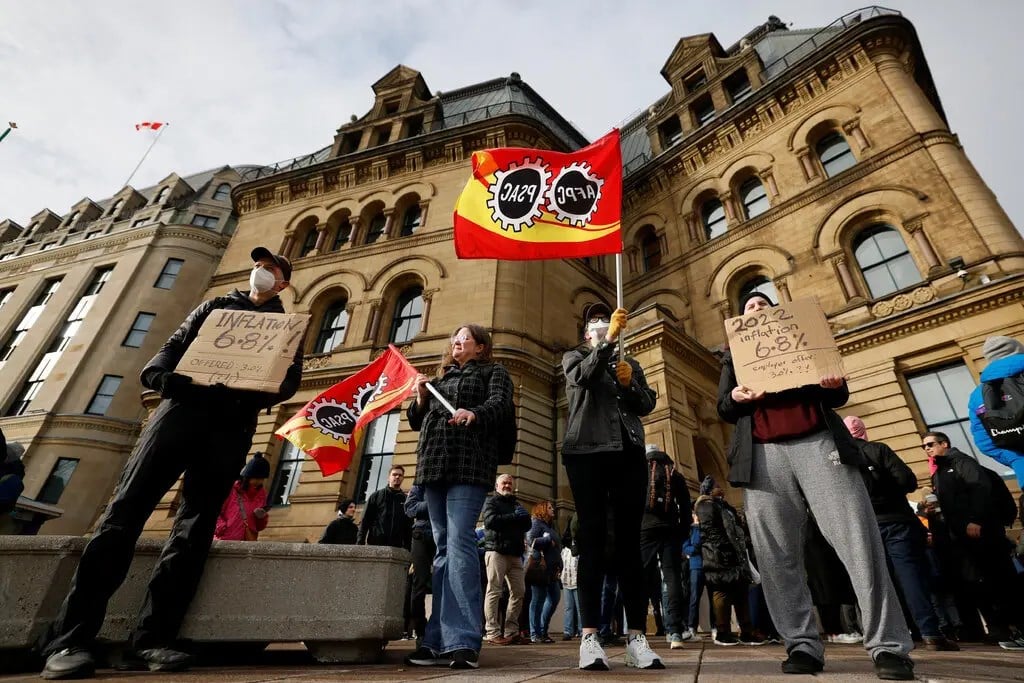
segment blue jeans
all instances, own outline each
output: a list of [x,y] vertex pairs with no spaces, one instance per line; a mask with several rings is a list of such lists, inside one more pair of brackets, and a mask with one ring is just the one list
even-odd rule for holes
[[582,622],[579,610],[579,598],[577,589],[573,588],[563,588],[565,599],[564,606],[563,629],[564,635],[571,636],[581,635]]
[[432,531],[436,547],[431,585],[433,594],[431,615],[427,623],[422,645],[437,653],[449,653],[462,648],[479,652],[482,644],[482,592],[475,526],[488,490],[484,486],[458,484],[446,486],[429,484],[424,487],[424,497],[432,524]]
[[906,606],[923,637],[936,637],[941,635],[939,621],[930,597],[928,586],[929,580],[929,569],[926,553],[926,532],[916,520],[909,521],[879,522],[879,530],[890,565],[892,577],[902,593]]
[[529,607],[530,611],[530,627],[531,637],[540,637],[547,636],[551,619],[560,597],[559,583],[552,578],[546,585],[529,585],[531,597]]
[[697,632],[699,625],[699,610],[701,598],[705,587],[704,573],[702,568],[690,568],[690,588],[687,626]]

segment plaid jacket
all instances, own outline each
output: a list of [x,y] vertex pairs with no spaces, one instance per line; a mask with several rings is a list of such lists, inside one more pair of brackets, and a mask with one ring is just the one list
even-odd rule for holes
[[503,411],[512,402],[513,386],[507,370],[499,364],[494,365],[487,383],[480,369],[484,366],[472,360],[461,368],[456,365],[447,366],[443,377],[431,381],[435,388],[456,408],[469,409],[477,418],[471,426],[448,425],[451,414],[431,395],[421,409],[414,400],[407,410],[410,427],[420,433],[415,483],[419,485],[436,484],[474,484],[492,488],[497,471],[497,452],[494,446],[491,427],[496,426]]

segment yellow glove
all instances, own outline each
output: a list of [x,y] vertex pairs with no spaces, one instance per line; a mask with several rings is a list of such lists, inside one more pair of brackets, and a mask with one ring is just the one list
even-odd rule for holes
[[610,315],[610,322],[608,330],[606,334],[606,339],[611,342],[615,341],[621,332],[625,330],[627,326],[627,316],[628,312],[622,308],[618,308]]
[[632,376],[632,367],[628,362],[619,360],[616,364],[615,369],[615,374],[619,384],[625,387],[630,387]]

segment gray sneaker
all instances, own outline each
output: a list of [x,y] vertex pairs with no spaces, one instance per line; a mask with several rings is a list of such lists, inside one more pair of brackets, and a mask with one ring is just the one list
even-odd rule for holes
[[677,633],[671,633],[668,638],[670,649],[679,649],[683,648],[683,638],[681,634]]
[[40,675],[42,678],[50,680],[90,678],[94,676],[96,667],[94,659],[90,651],[81,648],[71,647],[59,651],[48,656],[43,670]]

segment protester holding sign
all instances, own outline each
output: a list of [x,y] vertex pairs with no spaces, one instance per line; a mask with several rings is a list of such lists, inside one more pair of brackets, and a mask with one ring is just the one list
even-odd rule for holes
[[[871,505],[859,469],[866,460],[834,409],[846,403],[850,394],[843,376],[823,375],[817,383],[771,393],[738,383],[732,354],[727,352],[723,360],[717,409],[722,419],[736,425],[729,450],[730,484],[744,488],[745,511],[769,608],[789,654],[782,666],[784,673],[811,674],[824,669],[824,648],[813,617],[813,606],[804,571],[802,535],[809,509],[849,572],[862,611],[865,630],[864,645],[872,655],[879,678],[913,680],[913,664],[908,655],[913,646],[898,598],[888,574],[884,550]],[[775,321],[791,314],[760,292],[751,292],[740,303],[744,315]]]
[[[968,406],[972,435],[978,449],[1001,464],[1012,468],[1019,484],[1024,487],[1024,346],[1014,338],[1003,336],[993,336],[986,339],[982,349],[988,364],[981,374],[981,384],[970,394]],[[999,424],[992,419],[998,415],[1004,418]]]
[[96,666],[91,650],[104,618],[108,601],[126,577],[142,527],[163,496],[184,473],[181,501],[170,536],[153,573],[139,619],[129,640],[132,650],[124,660],[124,667],[168,671],[183,670],[190,662],[190,656],[173,648],[182,621],[199,584],[221,506],[237,477],[251,445],[259,411],[291,397],[301,383],[302,347],[299,343],[283,380],[274,392],[243,390],[222,384],[200,385],[176,368],[212,312],[223,309],[253,313],[284,313],[278,293],[288,286],[292,268],[287,259],[260,246],[251,252],[253,263],[248,294],[238,291],[204,302],[194,310],[142,371],[141,383],[164,397],[144,428],[111,500],[82,556],[68,594],[41,650],[47,658],[42,677],[50,679],[91,677]]
[[[480,325],[468,324],[455,329],[432,386],[446,401],[428,392],[428,377],[419,374],[414,385],[415,399],[407,410],[411,428],[420,432],[415,483],[422,487],[437,548],[431,585],[433,593],[432,610],[421,644],[405,661],[417,666],[447,665],[454,669],[476,669],[482,641],[483,598],[475,528],[487,493],[495,479],[498,463],[496,429],[510,409],[514,389],[506,368],[492,361],[492,336]],[[444,402],[455,408],[450,413]]]

